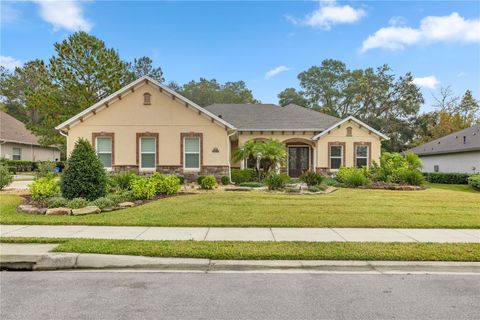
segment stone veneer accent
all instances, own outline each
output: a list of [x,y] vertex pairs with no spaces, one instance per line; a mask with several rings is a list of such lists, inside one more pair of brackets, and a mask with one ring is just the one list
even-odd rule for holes
[[[187,182],[191,182],[196,181],[197,177],[200,176],[213,175],[219,182],[222,176],[229,176],[229,166],[202,166],[200,171],[184,171],[183,166],[171,165],[166,166],[157,166],[156,171],[165,174],[174,174],[184,176]],[[153,172],[139,172],[138,166],[134,165],[117,165],[113,167],[113,171],[117,173],[122,172],[129,171],[133,171],[141,175],[149,175]]]

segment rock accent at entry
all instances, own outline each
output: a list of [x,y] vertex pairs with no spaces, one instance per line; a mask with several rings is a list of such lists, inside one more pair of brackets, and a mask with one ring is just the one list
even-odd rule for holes
[[120,208],[124,208],[131,207],[135,206],[135,203],[131,202],[121,202],[123,203],[119,203],[118,205]]
[[99,207],[95,206],[85,206],[87,207],[76,209],[72,209],[72,215],[76,215],[74,216],[81,215],[96,214],[101,212],[101,210]]
[[46,215],[70,215],[72,210],[69,208],[63,207],[60,207],[56,208],[51,208],[46,210]]
[[42,215],[46,213],[47,212],[47,208],[41,208],[30,205],[19,205],[18,209],[23,212],[31,214]]

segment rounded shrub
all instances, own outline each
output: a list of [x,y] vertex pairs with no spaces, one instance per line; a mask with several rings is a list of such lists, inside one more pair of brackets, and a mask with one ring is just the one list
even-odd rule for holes
[[367,185],[369,181],[366,174],[366,170],[363,168],[356,168],[350,167],[352,168],[341,167],[336,174],[336,180],[350,187],[357,187]]
[[58,180],[51,175],[46,177],[40,178],[37,179],[28,186],[28,188],[32,196],[32,199],[37,201],[56,196],[60,193],[60,189]]
[[221,183],[224,185],[228,185],[230,182],[230,178],[227,176],[222,176],[221,179]]
[[52,208],[65,207],[67,206],[68,200],[63,197],[52,197],[46,199],[46,204],[48,208]]
[[100,209],[109,208],[110,208],[116,205],[115,204],[114,201],[110,199],[105,197],[101,197],[91,202],[91,204],[100,208]]
[[155,176],[155,174],[149,179],[157,179],[155,183],[156,183],[156,190],[157,194],[161,194],[170,195],[176,194],[179,191],[180,187],[180,181],[177,176],[173,175],[167,175],[169,176],[161,175]]
[[0,165],[0,190],[12,183],[13,179],[13,175],[12,174],[6,166],[2,165]]
[[232,182],[236,183],[237,184],[247,182],[251,182],[255,180],[255,171],[252,169],[237,169],[233,168],[235,169],[231,169],[231,176]]
[[274,190],[283,189],[288,181],[289,179],[288,175],[284,173],[280,173],[280,174],[274,172],[270,172],[264,179],[263,182],[268,188],[270,190]]
[[85,207],[89,205],[89,201],[84,198],[78,197],[68,201],[67,206],[69,208],[73,209],[77,209]]
[[205,176],[201,181],[200,185],[202,189],[210,190],[214,188],[217,184],[215,177],[211,176]]
[[202,180],[206,177],[204,176],[198,176],[196,180],[197,182],[197,184],[201,185]]
[[300,176],[300,181],[301,181],[307,184],[308,187],[320,185],[322,182],[324,178],[322,175],[311,171],[307,171]]
[[178,175],[176,176],[179,180],[180,185],[184,185],[185,183],[185,177],[183,176]]
[[53,161],[41,161],[43,162],[39,162],[37,165],[36,177],[39,178],[47,176],[55,173],[55,171],[56,163]]
[[81,197],[89,200],[93,200],[106,195],[107,179],[106,173],[95,151],[91,145],[86,139],[80,138],[76,143],[61,177],[61,190],[62,194],[65,198],[70,199]]
[[401,183],[411,185],[418,186],[422,185],[425,181],[425,177],[424,176],[420,171],[412,169],[403,169],[398,171],[397,176],[396,174],[399,183]]
[[474,189],[479,190],[480,190],[480,174],[474,174],[476,175],[471,175],[468,179],[468,184],[474,188]]
[[135,198],[136,199],[148,200],[153,199],[157,192],[157,180],[145,177],[137,177],[131,181],[130,186],[132,191]]

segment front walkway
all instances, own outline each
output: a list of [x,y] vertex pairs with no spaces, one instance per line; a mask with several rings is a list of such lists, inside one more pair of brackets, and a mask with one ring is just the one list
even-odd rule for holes
[[30,237],[116,239],[147,240],[175,240],[218,241],[286,241],[333,242],[432,242],[455,243],[480,243],[480,229],[389,229],[349,228],[216,228],[156,227],[131,227],[97,226],[29,225],[0,225],[0,236],[7,237]]

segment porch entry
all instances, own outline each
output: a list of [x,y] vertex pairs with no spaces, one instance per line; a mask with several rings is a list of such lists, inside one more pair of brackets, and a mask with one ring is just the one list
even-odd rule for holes
[[304,172],[309,170],[310,158],[310,146],[288,146],[288,175],[291,177],[298,177]]

